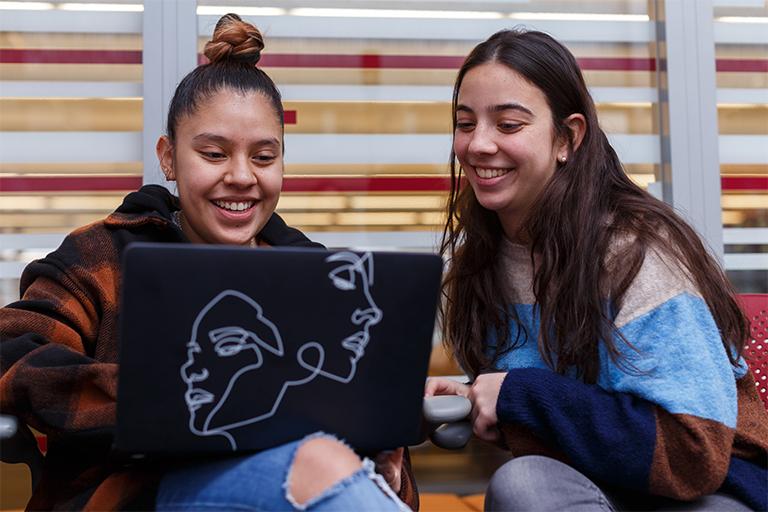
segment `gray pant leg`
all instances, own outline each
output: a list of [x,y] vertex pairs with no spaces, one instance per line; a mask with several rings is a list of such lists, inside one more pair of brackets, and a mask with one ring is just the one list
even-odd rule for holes
[[718,493],[702,497],[693,501],[680,501],[658,496],[645,496],[638,499],[637,494],[632,494],[620,491],[606,491],[605,493],[617,510],[648,510],[670,512],[747,512],[752,510],[739,500],[731,496]]
[[571,467],[551,458],[540,456],[525,456],[510,460],[495,472],[487,489],[484,508],[488,512],[527,511],[567,511],[572,512],[631,510],[682,512],[746,512],[752,510],[737,499],[724,494],[713,494],[694,501],[684,502],[637,492],[612,489],[604,491],[584,475]]
[[492,477],[486,495],[484,509],[489,512],[516,511],[559,511],[566,510],[570,512],[613,511],[613,507],[600,489],[590,480],[579,472],[569,466],[551,458],[540,456],[526,456],[513,459],[501,466]]

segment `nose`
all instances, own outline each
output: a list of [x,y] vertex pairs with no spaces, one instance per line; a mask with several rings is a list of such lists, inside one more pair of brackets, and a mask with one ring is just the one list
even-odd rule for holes
[[257,177],[255,171],[251,166],[250,159],[245,157],[234,157],[229,163],[224,176],[223,181],[227,185],[239,188],[246,188],[255,185],[257,182]]
[[482,154],[493,154],[498,151],[498,147],[495,141],[493,131],[490,129],[478,124],[472,132],[471,137],[468,147],[468,152],[471,154],[481,155]]
[[352,320],[355,325],[358,325],[366,323],[376,323],[381,320],[382,316],[381,311],[376,308],[371,307],[366,309],[357,309],[353,312],[352,316]]
[[200,382],[205,380],[208,378],[209,374],[208,370],[200,364],[196,362],[194,358],[190,357],[181,369],[183,378],[187,382]]

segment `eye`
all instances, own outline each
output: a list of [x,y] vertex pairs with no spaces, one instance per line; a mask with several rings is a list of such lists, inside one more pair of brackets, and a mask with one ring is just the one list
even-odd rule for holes
[[344,266],[336,269],[329,273],[329,277],[332,281],[335,287],[340,290],[347,291],[356,289],[354,271],[348,266]]
[[272,162],[277,158],[276,155],[269,153],[265,153],[263,154],[259,154],[255,156],[254,155],[254,159],[257,163],[262,164],[267,164]]
[[501,122],[498,124],[498,128],[502,131],[507,132],[513,132],[519,130],[523,125],[519,123],[505,122]]
[[233,356],[237,354],[245,348],[244,344],[240,338],[227,338],[217,343],[214,349],[219,357],[228,357]]
[[209,337],[214,346],[214,350],[219,357],[227,357],[234,356],[250,346],[247,339],[253,334],[238,326],[226,326],[214,329],[209,332]]
[[460,131],[469,131],[471,130],[475,127],[475,123],[471,121],[457,121],[456,125],[456,129]]
[[226,155],[220,152],[216,151],[201,151],[200,154],[207,159],[212,160],[219,160],[224,159]]

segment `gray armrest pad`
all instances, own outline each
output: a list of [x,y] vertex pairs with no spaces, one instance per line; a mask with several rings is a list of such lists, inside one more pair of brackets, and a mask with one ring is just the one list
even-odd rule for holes
[[468,421],[460,421],[453,423],[447,423],[442,425],[435,430],[430,437],[431,442],[435,445],[441,448],[455,450],[464,448],[472,434],[472,424]]
[[426,397],[424,400],[423,411],[425,419],[431,423],[447,423],[454,422],[465,419],[469,416],[471,409],[471,402],[466,397],[455,395],[444,395],[438,396]]

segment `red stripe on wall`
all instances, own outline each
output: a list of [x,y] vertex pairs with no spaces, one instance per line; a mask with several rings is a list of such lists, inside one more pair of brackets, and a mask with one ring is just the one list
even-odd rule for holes
[[288,192],[438,192],[447,191],[450,185],[449,177],[438,177],[303,177],[285,177],[283,184],[283,191]]
[[465,58],[457,56],[392,55],[363,54],[359,55],[333,54],[267,54],[261,59],[260,64],[265,67],[300,67],[343,68],[384,69],[394,68],[407,69],[458,69]]
[[656,71],[656,63],[655,59],[649,58],[621,58],[599,57],[581,57],[583,58],[576,58],[582,70],[589,71]]
[[[308,193],[321,192],[446,192],[451,184],[447,176],[419,177],[299,177],[285,176],[283,183],[283,191]],[[85,192],[108,191],[128,191],[138,189],[142,183],[142,178],[138,176],[125,176],[121,177],[0,177],[0,191],[5,193],[14,192],[34,193],[43,192]],[[768,191],[768,177],[740,177],[733,176],[722,178],[721,184],[724,191]]]
[[[464,56],[454,56],[350,54],[265,54],[259,63],[265,67],[349,68],[368,69],[440,69],[457,70],[463,62]],[[142,52],[138,50],[5,49],[0,49],[0,63],[59,64],[142,64]],[[654,58],[588,57],[577,58],[583,70],[600,71],[655,71],[656,65]],[[718,72],[768,72],[768,59],[717,59],[716,64]],[[201,63],[207,60],[201,55],[197,58]]]
[[142,184],[142,176],[109,176],[105,177],[6,177],[0,178],[0,192],[72,192],[81,191],[85,192],[106,191],[126,191],[138,189]]
[[[410,192],[447,191],[449,186],[449,177],[373,177],[369,178],[359,177],[294,177],[286,176],[283,182],[283,191],[288,192]],[[56,192],[123,191],[134,190],[142,186],[142,178],[138,176],[129,177],[0,177],[0,192]]]
[[131,50],[101,50],[39,49],[0,49],[0,63],[54,64],[142,64],[142,52]]
[[768,60],[762,59],[716,59],[716,70],[719,72],[757,72],[768,73]]
[[725,191],[764,191],[768,190],[768,177],[756,177],[746,176],[742,177],[732,176],[721,178],[721,188]]
[[285,110],[283,115],[284,123],[292,125],[297,123],[297,111],[295,110]]

